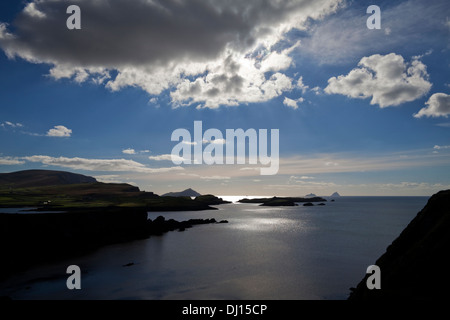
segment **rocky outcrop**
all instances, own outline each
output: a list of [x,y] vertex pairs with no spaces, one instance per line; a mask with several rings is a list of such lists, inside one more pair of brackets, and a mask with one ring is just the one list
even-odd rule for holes
[[260,205],[263,206],[297,206],[297,204],[293,201],[287,198],[280,198],[274,197]]
[[417,299],[422,300],[441,300],[449,297],[450,279],[448,275],[448,258],[450,250],[450,189],[433,195],[426,205],[392,243],[385,252],[374,264],[380,268],[381,274],[381,289],[368,289],[366,283],[368,274],[352,291],[348,300],[372,300],[376,299],[391,300]]
[[216,205],[232,203],[229,201],[224,201],[223,199],[210,194],[207,195],[197,196],[195,199],[196,202],[199,202],[208,205]]
[[306,198],[300,197],[275,197],[271,198],[261,198],[249,199],[245,198],[238,201],[238,202],[243,203],[261,203],[262,205],[277,206],[275,205],[285,206],[289,206],[296,205],[296,203],[311,202],[326,202],[327,200],[323,198],[319,197]]
[[192,219],[185,221],[180,222],[173,219],[166,220],[163,216],[159,216],[153,221],[149,219],[147,222],[147,230],[149,235],[160,235],[167,232],[176,230],[180,231],[184,231],[185,229],[190,228],[195,225],[217,223],[217,222],[214,218],[210,219]]

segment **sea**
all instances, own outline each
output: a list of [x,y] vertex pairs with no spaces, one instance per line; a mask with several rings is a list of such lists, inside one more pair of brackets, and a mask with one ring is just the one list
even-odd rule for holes
[[[37,267],[15,275],[0,283],[0,296],[8,296],[14,299],[58,299],[177,300],[337,300],[347,299],[351,287],[355,287],[365,275],[368,266],[375,264],[376,260],[425,205],[429,197],[336,197],[334,202],[329,199],[324,206],[264,207],[257,204],[245,204],[235,202],[242,196],[221,196],[234,203],[215,206],[219,210],[173,212],[148,212],[148,218],[153,219],[161,215],[167,219],[186,220],[194,218],[228,220],[226,224],[197,225],[182,232],[175,231],[141,240],[106,246],[88,254]],[[70,275],[65,272],[70,265],[78,265],[81,270],[81,290],[67,290],[66,282]]]

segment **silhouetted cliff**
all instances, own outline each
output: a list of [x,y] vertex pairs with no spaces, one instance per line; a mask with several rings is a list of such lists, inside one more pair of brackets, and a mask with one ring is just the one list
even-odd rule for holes
[[166,232],[176,230],[184,231],[185,229],[198,224],[216,223],[215,219],[194,219],[179,222],[172,219],[166,220],[161,216],[153,221],[147,218],[147,211],[143,208],[126,208],[111,207],[98,209],[94,208],[60,213],[18,214],[0,214],[0,250],[2,257],[0,268],[0,280],[12,273],[19,272],[33,266],[83,254],[107,244],[143,239],[153,235],[160,235]]
[[448,272],[448,259],[450,251],[450,189],[433,195],[425,206],[409,224],[400,235],[387,249],[386,252],[374,263],[381,268],[381,290],[369,290],[366,285],[367,275],[350,294],[349,300],[398,299],[412,299],[441,300],[449,297],[450,279]]

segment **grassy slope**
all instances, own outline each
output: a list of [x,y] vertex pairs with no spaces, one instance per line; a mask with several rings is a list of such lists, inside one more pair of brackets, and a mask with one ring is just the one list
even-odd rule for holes
[[8,187],[4,187],[0,186],[0,207],[38,207],[48,209],[84,209],[114,206],[119,207],[145,207],[150,210],[193,210],[210,209],[207,204],[184,197],[161,197],[150,192],[142,192],[136,187],[126,184],[115,184],[95,182],[96,183],[88,183],[67,185],[24,188],[17,188],[12,190]]

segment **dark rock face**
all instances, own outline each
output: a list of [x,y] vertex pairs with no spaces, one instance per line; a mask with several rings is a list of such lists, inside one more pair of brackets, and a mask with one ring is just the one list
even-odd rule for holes
[[0,249],[4,254],[5,260],[0,266],[2,275],[42,263],[72,256],[95,249],[103,245],[148,237],[145,225],[147,218],[146,210],[113,208],[104,208],[100,210],[91,209],[62,213],[24,214],[0,214]]
[[450,250],[450,189],[433,195],[425,206],[393,242],[386,251],[375,263],[381,269],[381,290],[369,290],[366,285],[367,275],[357,286],[350,295],[349,300],[366,300],[381,299],[388,300],[392,299],[415,300],[441,300],[449,297],[450,279],[448,275],[448,258]]
[[314,206],[314,204],[310,202],[306,203],[304,203],[303,206]]
[[[166,232],[176,230],[184,230],[195,225],[211,223],[217,223],[216,219],[195,219],[179,222],[172,219],[168,220],[161,216],[154,220],[147,219],[147,210],[140,208],[135,209],[112,207],[108,208],[80,210],[63,213],[19,214],[0,214],[0,252],[2,252],[2,262],[0,266],[0,280],[10,274],[21,271],[33,266],[83,254],[96,249],[104,245],[147,238],[153,235],[161,235]],[[131,263],[124,266],[131,266]]]

